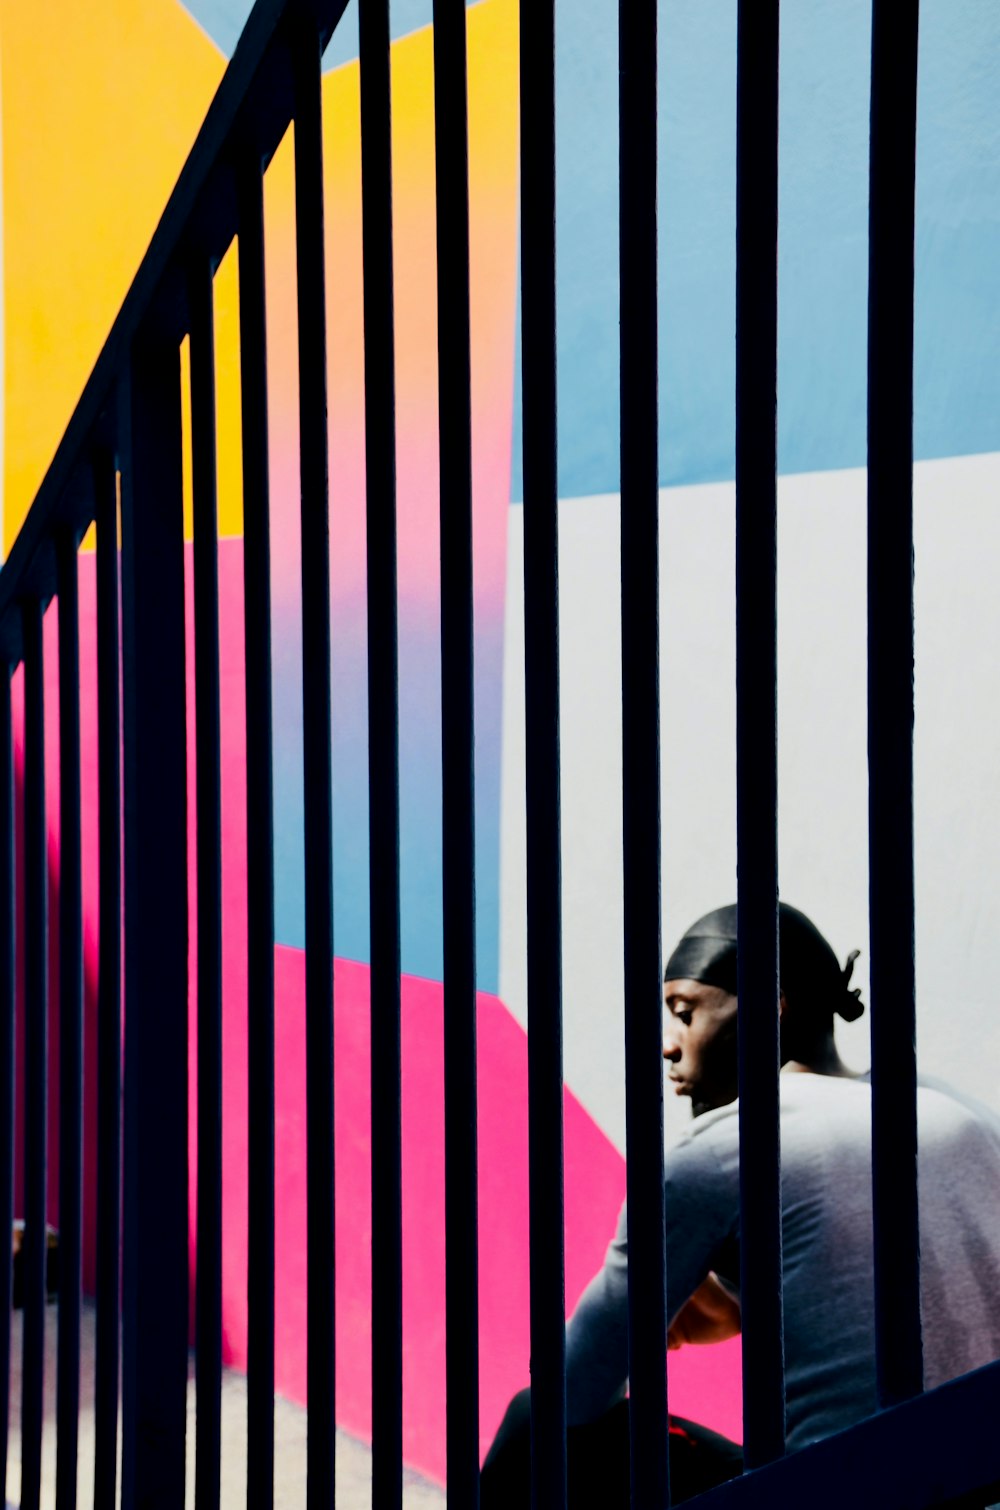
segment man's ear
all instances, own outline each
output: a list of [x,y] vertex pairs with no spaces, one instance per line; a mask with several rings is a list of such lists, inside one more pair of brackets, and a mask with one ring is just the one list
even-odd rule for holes
[[784,991],[779,991],[779,1023],[787,1010],[787,1001]]

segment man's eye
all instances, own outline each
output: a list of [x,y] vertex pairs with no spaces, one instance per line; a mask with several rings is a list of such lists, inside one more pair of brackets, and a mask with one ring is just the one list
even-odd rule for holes
[[692,1019],[692,1013],[687,1010],[674,1011],[674,1016],[676,1020],[681,1022],[686,1026],[690,1026]]

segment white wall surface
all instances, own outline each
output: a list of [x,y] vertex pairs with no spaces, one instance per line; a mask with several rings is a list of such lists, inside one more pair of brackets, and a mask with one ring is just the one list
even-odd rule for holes
[[[1000,937],[1000,594],[1000,454],[921,463],[915,469],[916,642],[915,813],[918,1028],[920,1066],[1000,1108],[1000,1017],[995,998]],[[779,483],[779,830],[781,895],[813,916],[840,956],[861,947],[854,980],[868,993],[867,860],[865,472],[854,470],[785,477]],[[563,896],[565,1070],[567,1082],[611,1138],[624,1149],[624,1082],[622,957],[619,498],[605,495],[560,504]],[[661,707],[664,952],[699,914],[735,899],[734,489],[726,483],[661,492]],[[500,992],[512,1012],[526,1023],[522,509],[510,510],[504,703],[501,858]],[[837,1027],[843,1055],[857,1069],[868,1063],[868,1017]],[[668,1130],[687,1121],[687,1104],[668,1099]]]

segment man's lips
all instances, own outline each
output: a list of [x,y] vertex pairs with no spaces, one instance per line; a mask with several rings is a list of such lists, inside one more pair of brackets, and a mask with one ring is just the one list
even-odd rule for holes
[[679,1096],[686,1094],[690,1094],[690,1085],[686,1080],[680,1077],[669,1074],[668,1078],[675,1088],[675,1094]]

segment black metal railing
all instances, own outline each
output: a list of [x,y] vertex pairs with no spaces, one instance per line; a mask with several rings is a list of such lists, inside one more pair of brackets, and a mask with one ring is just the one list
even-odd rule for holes
[[557,492],[554,2],[523,7],[520,18],[522,411],[523,415],[527,967],[528,1037],[531,1048],[528,1065],[532,1503],[561,1506],[566,1495],[565,1294],[562,1087],[562,983],[559,722]]
[[[25,1223],[21,1505],[36,1510],[42,1486],[47,1098],[57,1096],[60,1216],[56,1506],[75,1506],[80,1375],[82,996],[77,545],[95,521],[97,536],[100,875],[95,1506],[115,1505],[120,1376],[123,1432],[121,1500],[127,1507],[183,1504],[188,1353],[187,802],[181,341],[190,339],[195,594],[198,1138],[195,1504],[213,1510],[221,1496],[222,864],[213,274],[235,236],[239,243],[247,721],[249,1051],[248,1501],[274,1502],[274,837],[263,170],[294,121],[302,528],[303,712],[306,869],[308,1506],[335,1503],[333,836],[321,57],[347,0],[258,0],[161,222],[0,578],[0,1222],[14,1214],[15,776],[10,680],[24,663],[23,906]],[[763,1001],[771,1032],[740,1033],[742,1286],[747,1474],[704,1499],[706,1506],[841,1504],[865,1482],[866,1503],[942,1504],[1000,1480],[993,1435],[956,1424],[989,1417],[1000,1397],[1000,1364],[922,1396],[913,1045],[912,672],[912,238],[918,5],[874,0],[869,328],[869,557],[872,985],[877,1416],[839,1437],[785,1458],[777,1074],[777,843],[775,544],[778,0],[740,0],[737,191],[737,708],[740,1004]],[[621,0],[620,182],[625,960],[633,1502],[639,1508],[668,1504],[662,1067],[655,1003],[661,964],[657,458],[656,0]],[[533,1503],[566,1505],[556,412],[554,0],[521,7],[521,281],[523,379]],[[468,153],[465,0],[435,0],[445,968],[447,1466],[450,1499],[464,1510],[478,1505],[478,1400],[474,776]],[[399,757],[389,33],[387,0],[360,0],[371,848],[373,1506],[401,1505],[402,1443]],[[60,828],[58,1086],[49,1085],[43,610],[56,597],[59,628]],[[2,1307],[0,1405],[7,1458],[9,1305]],[[120,864],[124,860],[124,1015]]]
[[737,867],[740,1181],[740,1290],[743,1337],[744,1461],[751,1470],[782,1456],[785,1442],[779,1111],[777,743],[777,431],[777,301],[779,0],[755,5],[742,0],[738,8],[737,115],[736,433],[735,437],[736,559]]

